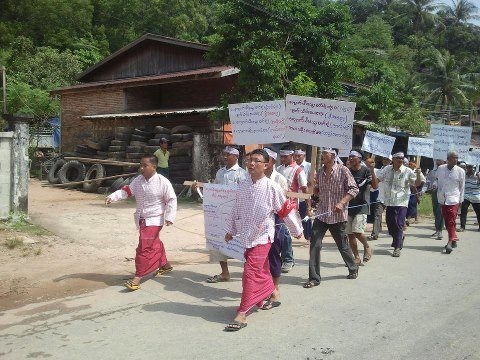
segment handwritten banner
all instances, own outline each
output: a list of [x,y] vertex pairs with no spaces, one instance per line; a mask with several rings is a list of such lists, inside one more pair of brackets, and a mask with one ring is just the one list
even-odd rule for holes
[[256,144],[279,143],[289,141],[286,137],[285,110],[285,100],[276,100],[274,101],[258,102],[234,104],[228,104],[229,115],[232,126],[232,133],[236,144],[246,145],[251,144]]
[[374,132],[367,130],[365,134],[361,150],[372,153],[372,154],[388,158],[391,154],[395,141],[395,137],[390,136],[379,133]]
[[434,139],[434,145],[433,158],[436,159],[446,160],[448,151],[455,150],[459,153],[459,160],[465,161],[469,150],[472,130],[472,128],[470,127],[452,126],[435,124],[431,124],[430,133],[429,137]]
[[408,142],[408,155],[413,155],[426,157],[433,158],[434,148],[434,139],[426,138],[409,137]]
[[286,100],[286,123],[288,135],[287,136],[288,140],[305,144],[316,146],[350,149],[352,144],[352,133],[355,108],[355,103],[327,99],[315,98],[291,95],[287,95]]
[[227,243],[225,239],[226,230],[225,225],[232,211],[235,199],[237,189],[237,185],[206,184],[203,186],[203,199],[204,219],[206,243],[206,248],[210,250],[218,250],[223,254],[236,259],[244,261],[244,247],[241,241],[235,238]]
[[474,165],[475,166],[480,165],[480,150],[472,150],[474,151],[469,151],[467,154],[466,163],[470,165]]

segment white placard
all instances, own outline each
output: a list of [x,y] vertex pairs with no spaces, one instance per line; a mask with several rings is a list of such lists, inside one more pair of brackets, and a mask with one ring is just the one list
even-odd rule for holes
[[229,111],[229,115],[232,126],[232,132],[235,143],[240,145],[278,143],[289,141],[286,137],[285,112],[285,100],[274,100],[276,101],[254,102],[250,103],[228,104]]
[[407,150],[408,155],[413,155],[426,157],[433,158],[434,146],[434,139],[427,138],[409,137],[408,142],[408,152]]
[[469,151],[467,154],[466,163],[470,165],[474,165],[475,166],[480,165],[480,150],[472,150],[474,151]]
[[465,161],[469,150],[471,138],[472,128],[470,127],[452,126],[435,124],[431,124],[429,137],[434,139],[434,145],[433,158],[436,159],[446,160],[448,151],[455,150],[459,153],[459,160]]
[[374,132],[367,130],[364,137],[362,147],[361,149],[364,151],[372,153],[372,154],[388,158],[391,154],[395,141],[395,137],[390,136],[383,134]]
[[245,248],[239,239],[235,238],[227,243],[225,240],[225,235],[227,232],[225,225],[232,211],[234,205],[237,188],[237,185],[204,184],[203,191],[203,199],[204,219],[206,243],[206,248],[210,250],[218,250],[223,254],[236,259],[243,261]]
[[339,149],[338,152],[338,157],[348,157],[351,150],[352,149]]
[[355,108],[356,104],[351,102],[291,95],[287,95],[286,100],[286,122],[288,134],[288,139],[292,141],[315,146],[350,149],[352,145],[352,133]]

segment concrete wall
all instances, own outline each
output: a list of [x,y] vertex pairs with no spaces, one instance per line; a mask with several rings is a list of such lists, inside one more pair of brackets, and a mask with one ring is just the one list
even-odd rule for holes
[[12,146],[13,132],[0,132],[0,218],[3,219],[8,217],[10,213],[11,209],[11,205],[12,167],[11,158],[12,160]]

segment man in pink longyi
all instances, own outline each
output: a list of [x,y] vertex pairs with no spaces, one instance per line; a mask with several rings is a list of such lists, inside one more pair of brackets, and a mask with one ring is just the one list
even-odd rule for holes
[[246,320],[247,314],[255,305],[261,308],[267,300],[271,305],[263,309],[268,310],[280,305],[278,292],[272,280],[268,255],[274,238],[275,226],[275,213],[285,219],[288,228],[292,230],[293,236],[300,237],[303,230],[299,222],[295,221],[295,214],[290,211],[295,207],[290,200],[286,200],[284,192],[279,185],[265,175],[265,171],[269,160],[269,154],[264,149],[256,149],[249,154],[246,162],[249,174],[246,180],[240,182],[231,216],[227,223],[225,239],[227,242],[238,236],[245,246],[245,257],[244,270],[242,278],[242,290],[241,302],[234,320],[226,326],[225,331],[238,331],[247,325]]

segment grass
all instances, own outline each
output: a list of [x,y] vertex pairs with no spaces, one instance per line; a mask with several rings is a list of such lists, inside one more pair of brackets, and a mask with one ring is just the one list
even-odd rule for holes
[[418,213],[421,216],[433,216],[433,212],[431,199],[431,195],[429,194],[424,194],[420,202],[417,207]]
[[35,236],[50,235],[51,233],[45,229],[39,226],[29,223],[26,214],[18,214],[16,215],[12,215],[5,221],[0,223],[0,230],[2,229],[15,230],[13,231],[23,232],[27,234]]
[[5,244],[5,246],[9,249],[14,249],[20,246],[23,246],[23,240],[20,239],[16,237],[12,238],[10,238],[6,239]]

